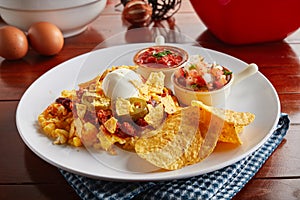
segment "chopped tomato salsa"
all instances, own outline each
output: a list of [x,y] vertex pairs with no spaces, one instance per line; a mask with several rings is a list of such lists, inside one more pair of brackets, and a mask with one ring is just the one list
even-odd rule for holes
[[195,91],[211,91],[219,89],[226,85],[231,79],[232,72],[226,68],[218,64],[214,63],[211,64],[204,61],[203,57],[199,56],[194,56],[192,60],[186,66],[182,67],[175,72],[174,77],[176,83],[184,88]]
[[136,60],[137,63],[140,64],[145,65],[149,67],[156,68],[169,68],[176,67],[180,64],[181,64],[183,60],[183,56],[178,52],[172,49],[174,48],[162,47],[150,47],[141,52],[138,56]]

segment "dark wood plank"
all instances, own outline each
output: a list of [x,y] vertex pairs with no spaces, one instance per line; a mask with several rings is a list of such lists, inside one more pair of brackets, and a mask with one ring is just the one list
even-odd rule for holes
[[12,102],[0,102],[0,125],[1,129],[0,134],[0,142],[1,152],[2,156],[0,156],[0,184],[10,184],[35,183],[63,183],[64,181],[63,177],[59,172],[57,168],[47,163],[34,154],[25,144],[20,137],[16,127],[15,120],[15,113],[18,102],[13,100]]
[[248,45],[236,46],[223,43],[218,40],[208,31],[204,31],[198,38],[197,40],[203,47],[215,50],[231,55],[244,61],[248,63],[252,63],[252,62],[256,63],[259,67],[270,66],[279,66],[289,68],[289,67],[298,66],[299,68],[299,57],[300,53],[299,48],[299,43],[295,44],[290,44],[285,41],[267,43]]
[[5,199],[10,200],[8,199],[36,200],[53,200],[68,199],[77,200],[81,199],[79,197],[69,185],[65,184],[47,184],[42,183],[38,184],[31,185],[31,184],[8,185],[0,185],[0,199]]
[[255,178],[274,178],[278,177],[285,178],[300,178],[300,158],[299,154],[300,150],[300,146],[298,145],[298,141],[300,141],[300,125],[291,125],[287,133],[287,134],[282,142],[269,158],[256,175]]
[[300,188],[299,190],[300,180],[298,179],[253,179],[231,200],[254,200],[252,199],[261,200],[281,200],[285,199],[294,200],[298,200],[300,197]]
[[292,93],[290,94],[280,94],[279,96],[281,103],[281,108],[282,112],[285,112],[289,114],[291,122],[296,124],[300,124],[300,94],[298,93]]

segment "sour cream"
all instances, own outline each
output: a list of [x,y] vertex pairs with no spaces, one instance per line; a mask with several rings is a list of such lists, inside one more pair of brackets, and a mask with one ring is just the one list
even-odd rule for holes
[[123,98],[138,97],[139,93],[139,92],[135,86],[133,85],[132,81],[135,81],[142,82],[142,80],[140,76],[132,70],[123,68],[121,68],[113,71],[107,74],[102,83],[102,88],[104,92],[105,95],[113,100],[114,100],[119,97]]

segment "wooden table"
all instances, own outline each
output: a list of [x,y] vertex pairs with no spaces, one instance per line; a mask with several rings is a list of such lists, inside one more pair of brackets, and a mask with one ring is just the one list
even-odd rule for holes
[[[0,58],[0,150],[0,199],[80,199],[64,179],[56,167],[49,164],[34,154],[24,143],[20,137],[15,122],[15,112],[20,99],[27,88],[40,76],[48,70],[65,61],[79,55],[90,51],[100,43],[114,34],[127,31],[128,26],[122,23],[121,12],[115,10],[116,0],[111,0],[103,13],[91,24],[85,32],[77,36],[65,39],[64,49],[58,55],[51,57],[39,56],[31,50],[24,59],[16,61],[7,61]],[[184,1],[181,9],[175,16],[176,28],[205,47],[226,53],[245,61],[257,63],[260,71],[269,79],[276,89],[281,100],[282,112],[288,113],[291,121],[291,126],[284,140],[251,181],[236,195],[234,199],[280,199],[300,199],[300,94],[300,32],[296,32],[283,41],[278,42],[243,46],[230,46],[219,41],[207,31],[204,25],[193,11],[189,1]]]

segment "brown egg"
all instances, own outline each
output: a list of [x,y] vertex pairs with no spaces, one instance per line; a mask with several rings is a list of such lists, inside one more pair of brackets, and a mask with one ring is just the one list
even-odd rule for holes
[[55,25],[51,23],[47,22],[38,22],[31,25],[28,31],[28,38],[31,46],[34,50],[40,54],[50,56],[50,55],[54,55],[59,53],[63,47],[64,43],[64,38],[62,33],[60,29]]
[[24,32],[17,28],[12,26],[5,26],[0,28],[0,56],[8,60],[16,60],[21,58],[25,56],[28,50],[28,41],[26,36]]

